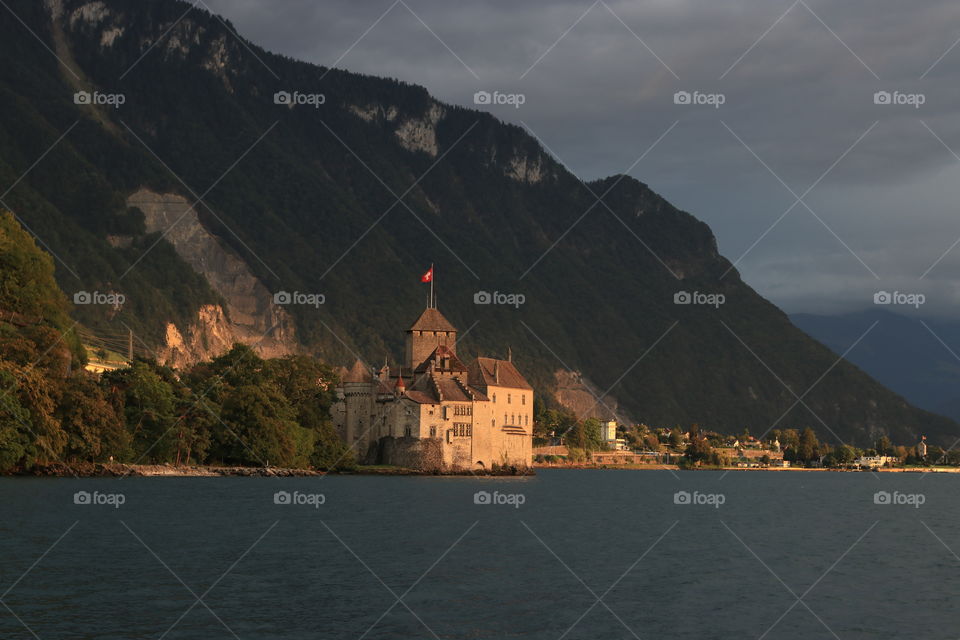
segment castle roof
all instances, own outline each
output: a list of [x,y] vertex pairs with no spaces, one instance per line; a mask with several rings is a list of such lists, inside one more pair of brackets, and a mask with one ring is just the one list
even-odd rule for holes
[[410,328],[409,331],[433,331],[456,332],[457,330],[436,308],[428,306]]
[[422,391],[412,390],[405,393],[403,396],[419,404],[435,404],[439,402],[431,393]]
[[532,388],[523,376],[511,361],[484,357],[478,357],[470,366],[468,370],[470,384],[478,387],[497,386],[511,388],[532,390]]
[[373,381],[373,378],[371,373],[367,366],[359,359],[357,359],[350,369],[342,379],[343,383],[369,383]]
[[414,373],[421,373],[432,368],[434,360],[438,360],[442,363],[445,358],[449,358],[449,365],[443,369],[449,371],[465,372],[468,370],[466,366],[448,346],[444,345],[440,345],[421,363],[416,368]]

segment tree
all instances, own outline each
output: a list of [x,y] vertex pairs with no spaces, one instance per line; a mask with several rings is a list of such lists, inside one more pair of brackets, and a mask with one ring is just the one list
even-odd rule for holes
[[[29,424],[29,411],[21,405],[17,394],[3,392],[0,396],[0,471],[11,471],[26,462],[27,454],[31,439]],[[5,390],[17,384],[13,373],[0,367],[0,384]]]
[[112,457],[118,461],[127,460],[132,454],[132,438],[124,423],[123,417],[110,402],[95,377],[87,372],[81,371],[67,379],[61,399],[56,411],[56,415],[67,436],[67,440],[64,455],[69,460],[104,461]]
[[657,452],[661,451],[661,444],[659,439],[654,433],[650,433],[645,436],[643,440],[645,448],[651,451],[655,451]]
[[678,426],[672,429],[669,436],[669,446],[675,450],[679,449],[683,444],[684,439],[683,434]]
[[289,355],[282,358],[266,361],[265,371],[267,379],[275,381],[280,390],[297,412],[297,420],[300,425],[310,429],[319,430],[323,425],[331,423],[330,410],[335,400],[334,390],[335,376],[331,368],[314,358],[304,355]]
[[796,450],[796,460],[808,463],[819,457],[818,450],[819,444],[815,434],[811,428],[806,427],[801,435]]
[[52,257],[38,248],[32,236],[22,228],[10,212],[3,210],[0,214],[0,273],[4,274],[0,290],[0,310],[10,311],[39,318],[57,327],[64,328],[68,327],[67,303],[54,278],[54,266]]
[[684,453],[685,458],[692,463],[701,463],[710,460],[713,450],[707,438],[698,434],[696,438],[692,438]]
[[[55,379],[45,374],[43,370],[27,366],[23,367],[8,361],[0,360],[0,394],[4,394],[5,432],[4,439],[14,450],[7,459],[17,457],[24,466],[53,462],[59,460],[67,441],[67,437],[54,414],[60,390]],[[23,451],[19,451],[22,443]]]
[[885,434],[876,440],[875,447],[878,455],[885,456],[893,455],[894,449],[891,441]]
[[787,448],[795,450],[799,444],[799,433],[794,429],[786,429],[781,432],[780,442],[783,448]]
[[312,431],[299,427],[295,421],[296,412],[275,386],[264,383],[257,385],[246,385],[230,390],[224,400],[219,423],[216,428],[218,450],[224,461],[236,464],[247,464],[281,466],[307,466],[315,443],[315,437]]
[[573,427],[568,434],[566,439],[568,448],[574,448],[581,449],[585,451],[596,451],[606,449],[606,444],[602,438],[602,429],[600,421],[595,418],[587,418],[587,419],[575,422]]
[[840,465],[852,463],[856,458],[856,453],[853,447],[843,444],[839,446],[832,452],[832,456],[835,462]]
[[172,460],[176,450],[176,435],[173,430],[176,421],[174,388],[157,371],[154,363],[138,360],[129,368],[121,369],[104,374],[104,381],[115,394],[122,407],[126,427],[132,436],[134,459],[155,462],[166,462]]

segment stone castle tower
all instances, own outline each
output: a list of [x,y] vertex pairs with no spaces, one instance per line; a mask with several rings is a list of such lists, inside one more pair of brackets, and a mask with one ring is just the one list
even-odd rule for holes
[[434,307],[428,307],[406,332],[405,347],[406,356],[404,366],[412,370],[427,359],[438,347],[443,346],[447,348],[456,356],[457,329]]

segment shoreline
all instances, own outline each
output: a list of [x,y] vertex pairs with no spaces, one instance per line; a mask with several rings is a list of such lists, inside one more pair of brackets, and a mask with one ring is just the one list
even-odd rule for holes
[[513,468],[497,472],[457,471],[428,471],[409,468],[382,466],[359,466],[355,469],[338,471],[326,471],[314,469],[263,467],[188,465],[177,466],[165,464],[152,465],[117,463],[80,463],[76,464],[55,463],[4,474],[7,477],[71,477],[86,478],[101,477],[105,478],[140,477],[320,477],[328,475],[348,476],[352,475],[429,476],[517,477],[536,475],[533,467],[522,469]]
[[737,467],[707,467],[683,469],[677,465],[662,464],[614,465],[571,464],[567,465],[535,464],[525,469],[511,469],[496,472],[456,471],[431,471],[389,466],[359,466],[354,469],[338,471],[325,471],[316,469],[201,465],[153,465],[114,463],[88,463],[70,464],[56,463],[0,475],[8,477],[75,477],[79,478],[110,477],[273,477],[278,478],[301,477],[322,477],[328,475],[353,476],[518,477],[535,476],[540,469],[596,470],[617,471],[717,471],[768,472],[894,473],[960,473],[960,468],[954,467],[925,468],[921,467],[864,469],[860,470],[850,469],[788,467],[751,468]]

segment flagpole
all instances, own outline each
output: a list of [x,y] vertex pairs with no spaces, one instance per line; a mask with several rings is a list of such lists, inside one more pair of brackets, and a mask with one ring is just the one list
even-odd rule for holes
[[435,308],[434,299],[434,286],[435,274],[434,265],[432,262],[431,265],[430,292],[430,305],[428,306]]

